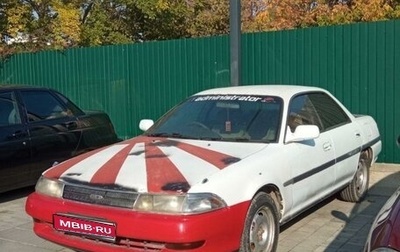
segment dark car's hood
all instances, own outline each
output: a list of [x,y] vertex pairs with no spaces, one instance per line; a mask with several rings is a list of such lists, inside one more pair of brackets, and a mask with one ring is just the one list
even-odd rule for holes
[[250,143],[190,140],[146,137],[141,136],[76,157],[46,171],[44,175],[49,178],[57,178],[67,181],[89,185],[104,186],[113,186],[132,189],[140,192],[185,191],[195,184],[200,182],[205,178],[243,159],[265,147],[266,143]]
[[372,226],[370,234],[370,249],[371,251],[377,248],[384,247],[389,247],[400,251],[400,186],[396,191],[387,201],[378,214]]

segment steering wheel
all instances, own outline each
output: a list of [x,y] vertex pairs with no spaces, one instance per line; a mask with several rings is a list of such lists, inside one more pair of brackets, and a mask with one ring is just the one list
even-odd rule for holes
[[216,132],[215,132],[208,127],[204,124],[200,122],[196,121],[192,121],[185,125],[190,126],[194,126],[202,129],[206,131],[208,132],[206,133],[211,133],[212,135],[212,137],[220,137],[220,135]]
[[187,126],[197,126],[204,129],[211,131],[211,129],[202,123],[201,123],[197,121],[193,121],[189,123],[188,122]]

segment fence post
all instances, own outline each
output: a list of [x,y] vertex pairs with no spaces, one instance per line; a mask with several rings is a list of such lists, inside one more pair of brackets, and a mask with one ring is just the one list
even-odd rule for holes
[[241,7],[240,0],[230,0],[230,81],[232,86],[236,86],[240,85],[241,79],[241,74],[240,76],[241,70]]

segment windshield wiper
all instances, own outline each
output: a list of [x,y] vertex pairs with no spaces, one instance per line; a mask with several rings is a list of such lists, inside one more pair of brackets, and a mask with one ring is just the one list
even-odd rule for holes
[[240,142],[248,142],[251,140],[248,138],[234,138],[231,140],[235,141]]
[[169,133],[153,133],[151,134],[146,134],[146,136],[153,137],[165,137],[169,136]]
[[175,133],[167,133],[163,132],[161,133],[156,133],[148,134],[145,136],[154,137],[168,137],[177,138],[190,139],[194,137],[192,137],[183,135],[179,133],[173,132]]
[[198,137],[197,139],[202,140],[206,140],[217,141],[221,141],[224,139],[221,137]]

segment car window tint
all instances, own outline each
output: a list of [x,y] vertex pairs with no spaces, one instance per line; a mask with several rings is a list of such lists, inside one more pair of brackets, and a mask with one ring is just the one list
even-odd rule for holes
[[36,121],[50,119],[58,118],[68,116],[70,113],[58,99],[50,93],[46,91],[22,91],[21,94],[26,107],[27,112],[29,121]]
[[177,106],[158,121],[150,130],[146,132],[149,135],[169,135],[200,139],[207,138],[230,141],[253,141],[276,142],[279,135],[279,128],[282,111],[282,98],[270,96],[230,95],[205,95],[192,97],[183,103]]
[[314,105],[321,120],[324,130],[328,130],[350,122],[351,120],[339,105],[331,97],[326,94],[322,93],[314,93],[309,95],[310,99]]
[[291,100],[289,107],[289,116],[287,125],[293,133],[298,125],[314,125],[318,126],[321,131],[322,125],[317,113],[316,109],[314,105],[310,99],[308,94],[303,94],[298,96],[297,96]]
[[21,120],[17,103],[13,92],[3,92],[5,93],[0,93],[0,126],[6,126],[10,125],[19,124],[21,123]]
[[55,93],[63,102],[67,106],[70,111],[71,109],[72,114],[77,115],[85,113],[77,106],[71,101],[66,97],[60,93],[56,92]]

